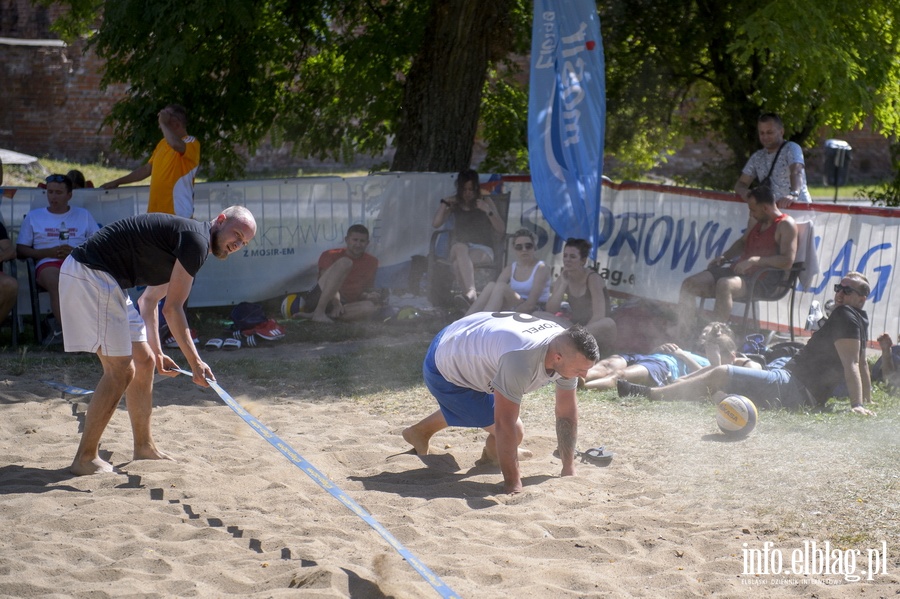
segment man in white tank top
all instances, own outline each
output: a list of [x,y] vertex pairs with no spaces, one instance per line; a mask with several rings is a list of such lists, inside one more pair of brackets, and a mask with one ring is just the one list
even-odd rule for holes
[[480,312],[463,318],[448,326],[436,336],[425,358],[423,370],[426,385],[438,401],[439,409],[403,432],[404,439],[412,445],[418,455],[428,455],[430,437],[448,426],[484,428],[488,433],[480,463],[498,463],[504,476],[504,492],[512,494],[523,490],[518,462],[525,429],[519,415],[523,395],[552,381],[556,383],[556,402],[558,449],[563,464],[561,476],[574,476],[574,459],[577,436],[576,382],[600,357],[595,338],[578,325],[567,330],[554,322],[515,312]]

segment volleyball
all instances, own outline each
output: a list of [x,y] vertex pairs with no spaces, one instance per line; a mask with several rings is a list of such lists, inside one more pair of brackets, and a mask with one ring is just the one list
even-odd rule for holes
[[304,297],[299,294],[289,294],[284,299],[281,306],[281,313],[284,318],[292,318],[301,312],[304,306]]
[[733,394],[725,397],[718,405],[716,417],[716,422],[720,430],[727,435],[735,437],[742,437],[747,435],[755,428],[758,418],[758,412],[754,403],[748,398],[744,396]]

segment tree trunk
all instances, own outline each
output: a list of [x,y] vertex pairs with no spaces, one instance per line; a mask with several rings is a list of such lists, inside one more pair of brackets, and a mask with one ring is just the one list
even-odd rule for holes
[[396,151],[391,171],[423,171],[454,172],[469,168],[473,145],[478,125],[482,91],[490,64],[497,56],[503,40],[509,39],[508,13],[511,0],[432,0],[431,13],[421,49],[413,61],[407,78],[396,138]]

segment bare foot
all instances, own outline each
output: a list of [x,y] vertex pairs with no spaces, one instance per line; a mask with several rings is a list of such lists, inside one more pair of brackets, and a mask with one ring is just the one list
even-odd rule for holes
[[[489,453],[487,448],[483,448],[482,456],[474,463],[478,466],[499,466],[499,461],[496,456],[494,456]],[[521,460],[529,459],[533,456],[533,452],[529,450],[519,447],[521,448],[517,448],[518,459]]]
[[428,455],[430,448],[429,442],[431,437],[425,437],[413,427],[408,427],[402,431],[403,438],[411,445],[412,445],[417,455]]
[[90,461],[83,462],[76,459],[70,467],[70,472],[79,476],[90,475],[100,473],[110,473],[114,471],[112,465],[98,457]]
[[133,454],[133,460],[165,460],[176,461],[166,454],[160,451],[154,446],[147,446],[143,447],[135,447]]

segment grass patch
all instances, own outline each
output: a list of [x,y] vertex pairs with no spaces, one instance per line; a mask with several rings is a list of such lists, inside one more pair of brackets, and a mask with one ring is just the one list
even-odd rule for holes
[[[9,186],[32,187],[44,181],[47,175],[55,173],[65,174],[74,169],[79,170],[85,175],[86,181],[91,181],[96,187],[130,173],[133,169],[116,167],[102,161],[98,163],[83,163],[45,157],[40,157],[37,166],[4,165],[4,177],[2,183]],[[242,180],[277,179],[318,176],[360,177],[368,175],[369,171],[339,167],[330,168],[323,167],[314,169],[293,168],[289,169],[262,169],[246,173]],[[207,181],[201,168],[196,181],[200,183]],[[148,180],[138,184],[150,184]]]

